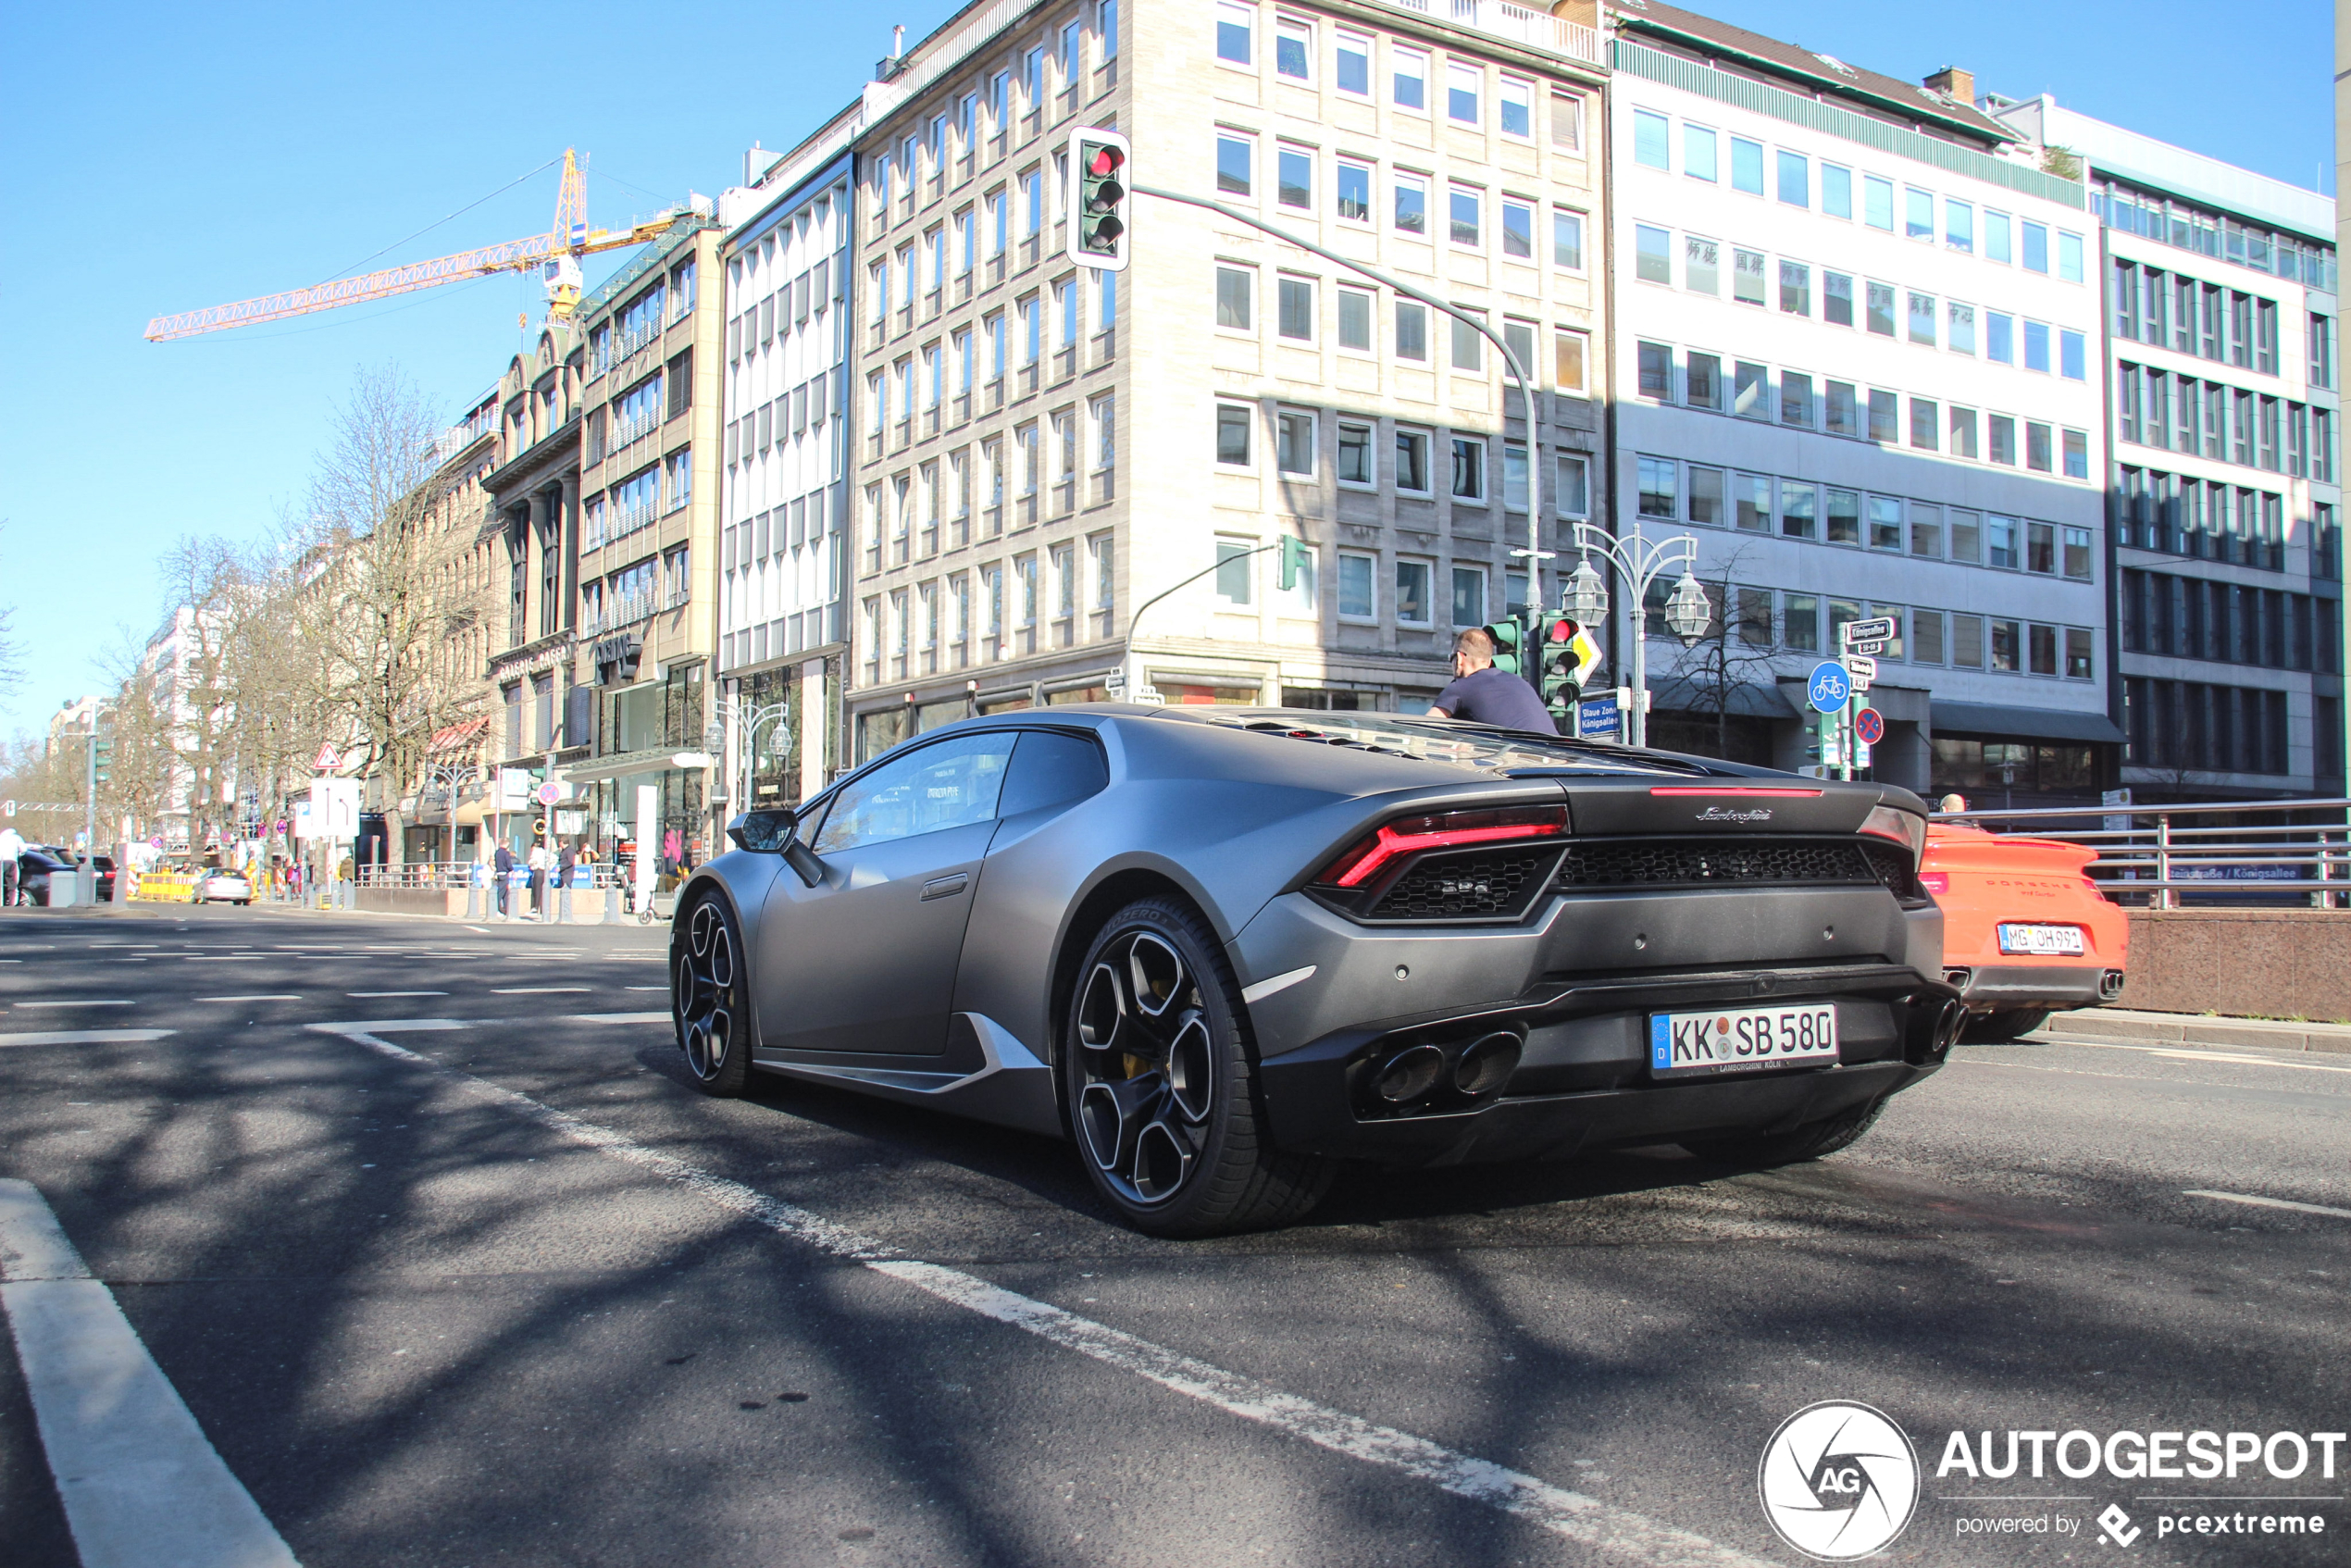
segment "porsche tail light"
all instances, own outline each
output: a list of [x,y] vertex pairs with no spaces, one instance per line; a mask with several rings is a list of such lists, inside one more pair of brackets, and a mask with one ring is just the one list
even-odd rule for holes
[[1881,805],[1872,809],[1860,828],[1863,834],[1885,839],[1904,845],[1910,852],[1913,863],[1923,853],[1927,833],[1927,823],[1923,817],[1888,806]]
[[1429,850],[1449,849],[1565,837],[1570,828],[1564,807],[1549,806],[1454,811],[1406,817],[1386,823],[1353,843],[1315,877],[1317,885],[1350,890],[1363,888],[1397,859]]
[[1947,894],[1949,882],[1948,874],[1944,872],[1920,872],[1917,878],[1920,885],[1927,893],[1938,897]]

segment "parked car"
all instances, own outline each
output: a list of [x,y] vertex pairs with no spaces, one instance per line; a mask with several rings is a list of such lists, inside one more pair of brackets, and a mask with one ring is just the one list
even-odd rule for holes
[[210,870],[203,874],[197,885],[195,902],[230,902],[241,905],[249,905],[254,896],[251,882],[243,871],[225,868]]
[[887,752],[798,809],[750,811],[728,828],[736,849],[696,869],[680,890],[669,944],[675,1031],[697,1085],[713,1095],[740,1095],[754,1067],[1070,1139],[1103,1201],[1140,1230],[1194,1236],[1285,1223],[1310,1209],[1348,1156],[1406,1165],[1558,1157],[1587,1148],[1678,1142],[1709,1157],[1760,1164],[1814,1158],[1860,1138],[1887,1099],[1936,1070],[1964,1016],[1941,977],[1941,917],[1915,879],[1926,811],[1908,791],[1431,718],[1362,713],[1092,705],[963,720]]
[[1944,978],[1959,990],[1971,1014],[1963,1038],[1975,1042],[2010,1041],[2038,1027],[2051,1014],[2114,1002],[2122,988],[2128,947],[2128,918],[2084,869],[2097,854],[2094,849],[2060,840],[1995,833],[1961,823],[1937,822],[1929,828],[1919,878],[1944,911]]
[[[51,878],[58,874],[69,878],[77,874],[81,859],[75,852],[57,846],[39,845],[30,846],[19,855],[19,896],[23,902],[46,907],[50,902]],[[111,857],[102,854],[97,857],[97,902],[111,902],[114,896],[115,868]]]

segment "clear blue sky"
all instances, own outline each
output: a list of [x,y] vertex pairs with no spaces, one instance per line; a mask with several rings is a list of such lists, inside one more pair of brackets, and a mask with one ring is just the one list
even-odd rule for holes
[[[576,145],[591,157],[591,219],[610,222],[736,181],[746,146],[789,147],[857,91],[900,21],[918,39],[953,11],[944,0],[909,0],[893,8],[791,3],[753,9],[574,3],[566,5],[24,6],[12,11],[0,57],[0,284],[15,325],[0,390],[0,602],[13,607],[28,679],[0,701],[0,733],[39,728],[61,701],[98,687],[98,658],[126,632],[143,635],[163,613],[153,561],[182,533],[258,537],[302,491],[330,409],[361,367],[395,363],[450,414],[489,385],[521,342],[516,316],[541,308],[537,283],[505,277],[158,346],[140,337],[149,317],[327,280]],[[2307,187],[2332,180],[2331,11],[2317,0],[2294,0],[2225,14],[2172,0],[2055,5],[2000,0],[1958,10],[1842,0],[1698,0],[1696,9],[1912,80],[1946,63],[1974,69],[1980,86],[2020,97],[2047,91],[2064,104]],[[544,230],[557,185],[551,168],[369,263],[389,266]]]

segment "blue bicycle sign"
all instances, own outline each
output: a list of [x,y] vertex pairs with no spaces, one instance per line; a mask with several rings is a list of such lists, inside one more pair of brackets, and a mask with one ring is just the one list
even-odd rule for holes
[[1851,681],[1845,669],[1835,661],[1822,661],[1814,666],[1809,677],[1808,692],[1810,703],[1818,711],[1824,714],[1839,713],[1845,708],[1851,694]]

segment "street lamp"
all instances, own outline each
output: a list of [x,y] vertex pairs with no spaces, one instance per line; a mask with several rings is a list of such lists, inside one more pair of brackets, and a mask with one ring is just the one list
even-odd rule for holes
[[1597,553],[1623,576],[1631,594],[1632,623],[1630,676],[1632,698],[1626,723],[1626,743],[1646,745],[1646,607],[1650,585],[1668,571],[1678,566],[1684,575],[1667,606],[1667,625],[1687,643],[1703,635],[1712,617],[1703,590],[1692,575],[1697,551],[1696,538],[1685,533],[1652,542],[1645,537],[1636,522],[1630,535],[1618,539],[1592,523],[1574,524],[1574,545],[1584,557],[1570,580],[1562,606],[1569,617],[1587,626],[1606,613],[1609,593],[1588,557]]
[[465,785],[477,781],[482,777],[479,768],[472,765],[428,764],[426,769],[426,785],[428,792],[437,789],[443,793],[449,820],[447,824],[451,858],[454,858],[454,814],[456,794]]
[[790,716],[790,702],[782,701],[757,706],[738,696],[725,699],[720,707],[725,729],[715,721],[711,728],[719,737],[708,747],[714,754],[724,755],[725,733],[731,732],[737,737],[740,749],[728,771],[732,806],[739,812],[750,809],[759,732],[763,729],[770,730],[770,742],[790,746],[789,731],[783,728]]

